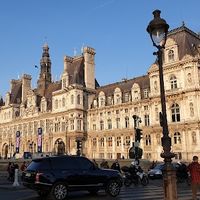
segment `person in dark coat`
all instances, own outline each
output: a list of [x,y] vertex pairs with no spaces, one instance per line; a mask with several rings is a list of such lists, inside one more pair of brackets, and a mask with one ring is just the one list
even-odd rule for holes
[[118,170],[121,174],[121,170],[120,165],[117,159],[116,159],[114,163],[112,164],[111,169]]

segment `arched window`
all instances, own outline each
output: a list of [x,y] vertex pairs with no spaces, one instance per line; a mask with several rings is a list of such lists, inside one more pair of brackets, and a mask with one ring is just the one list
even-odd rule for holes
[[74,104],[74,95],[71,95],[71,104]]
[[190,110],[190,116],[193,117],[194,115],[194,108],[193,103],[191,103],[189,104]]
[[173,104],[171,108],[172,116],[172,122],[179,122],[180,120],[180,110],[179,105],[175,103],[176,104]]
[[151,136],[150,135],[146,135],[145,140],[146,146],[150,146],[151,144]]
[[65,98],[63,96],[62,101],[62,107],[65,107]]
[[175,75],[174,75],[170,77],[170,82],[172,91],[174,89],[177,89],[177,79]]
[[174,51],[173,50],[169,50],[168,55],[168,61],[170,62],[174,61]]
[[196,132],[192,132],[192,144],[197,144]]
[[179,132],[175,132],[174,135],[174,144],[181,144],[181,134]]
[[100,130],[104,130],[104,121],[102,119],[100,122]]
[[125,117],[125,128],[129,128],[129,117],[127,117],[129,116]]
[[80,94],[78,94],[77,97],[77,104],[80,105]]

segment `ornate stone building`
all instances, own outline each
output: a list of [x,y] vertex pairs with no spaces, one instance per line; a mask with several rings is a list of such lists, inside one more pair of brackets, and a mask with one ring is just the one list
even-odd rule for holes
[[[82,55],[73,57],[64,56],[64,68],[61,80],[53,83],[51,76],[51,63],[48,45],[44,45],[43,50],[42,57],[40,61],[40,74],[37,83],[37,88],[31,88],[31,76],[25,74],[18,80],[11,80],[10,92],[6,93],[5,100],[0,99],[0,149],[2,157],[11,157],[18,147],[19,152],[17,156],[22,156],[23,152],[29,152],[36,153],[40,144],[44,153],[61,153],[76,154],[77,149],[76,142],[78,140],[82,141],[82,153],[92,158],[113,158],[128,157],[128,151],[134,140],[133,120],[132,115],[138,115],[142,120],[140,127],[143,131],[143,138],[141,142],[141,146],[144,152],[143,158],[148,159],[161,160],[160,155],[162,148],[161,143],[162,131],[159,120],[159,113],[161,110],[159,86],[159,75],[157,62],[151,65],[146,75],[100,87],[95,78],[95,49],[88,47],[84,47]],[[170,135],[172,139],[172,150],[176,155],[176,159],[182,159],[187,160],[191,159],[194,154],[200,154],[200,109],[198,105],[200,101],[200,36],[183,25],[182,26],[169,32],[164,53],[164,78],[165,84],[167,113]],[[20,133],[19,139],[18,137],[16,133]],[[39,129],[43,131],[39,134]]]

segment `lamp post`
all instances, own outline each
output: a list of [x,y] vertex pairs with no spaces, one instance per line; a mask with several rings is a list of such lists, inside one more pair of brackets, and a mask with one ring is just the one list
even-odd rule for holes
[[163,151],[161,154],[161,157],[164,158],[164,163],[163,177],[164,195],[164,199],[167,200],[177,200],[176,174],[172,164],[172,159],[175,155],[171,151],[171,138],[169,137],[169,133],[167,120],[166,107],[165,92],[164,88],[163,71],[163,50],[165,47],[169,26],[164,19],[160,18],[160,14],[161,12],[160,10],[157,10],[153,11],[154,18],[149,24],[147,28],[147,32],[149,33],[154,46],[159,50],[153,54],[157,56],[159,69],[160,89],[160,94],[162,110],[162,113],[160,113],[160,120],[163,131],[163,135],[161,139],[162,143]]

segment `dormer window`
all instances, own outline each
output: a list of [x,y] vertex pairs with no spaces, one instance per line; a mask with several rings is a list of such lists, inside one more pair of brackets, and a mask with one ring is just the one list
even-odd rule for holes
[[169,50],[168,55],[168,60],[169,62],[173,62],[174,60],[174,51],[173,50]]
[[144,98],[148,98],[148,89],[144,89],[143,93],[144,91]]
[[129,102],[129,93],[125,93],[124,100],[124,102]]

